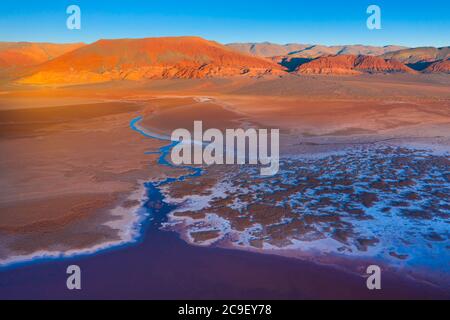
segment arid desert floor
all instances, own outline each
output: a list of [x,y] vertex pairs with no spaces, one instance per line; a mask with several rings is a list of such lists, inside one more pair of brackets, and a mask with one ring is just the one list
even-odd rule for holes
[[136,241],[140,234],[142,222],[149,217],[143,213],[143,205],[149,199],[144,183],[161,181],[186,175],[190,169],[161,165],[159,151],[168,141],[148,138],[130,127],[130,122],[140,116],[139,127],[142,131],[165,138],[176,128],[192,129],[194,120],[202,120],[206,128],[280,128],[281,163],[279,175],[262,179],[255,166],[218,165],[199,168],[200,175],[160,186],[166,202],[175,207],[160,226],[161,230],[176,231],[183,240],[194,246],[217,247],[278,255],[330,265],[359,274],[367,263],[378,263],[391,272],[449,293],[450,281],[450,227],[450,77],[446,75],[366,75],[349,77],[297,76],[203,80],[157,80],[137,82],[122,81],[81,86],[53,87],[1,84],[0,89],[0,187],[0,264],[29,261],[41,256],[60,256],[87,253]]

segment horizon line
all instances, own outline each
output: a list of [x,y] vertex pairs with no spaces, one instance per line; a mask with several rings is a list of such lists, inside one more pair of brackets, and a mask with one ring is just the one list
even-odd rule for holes
[[84,44],[88,45],[93,44],[100,41],[119,40],[131,40],[148,39],[171,38],[188,38],[190,37],[203,39],[209,41],[213,41],[219,43],[223,45],[242,44],[267,44],[283,46],[299,44],[302,45],[308,45],[315,46],[319,45],[328,47],[347,46],[360,46],[383,47],[395,46],[404,47],[405,49],[420,48],[445,48],[450,47],[450,45],[439,46],[429,45],[412,46],[399,44],[393,44],[393,43],[381,45],[369,44],[357,43],[335,44],[310,43],[298,42],[293,42],[281,43],[269,41],[254,41],[222,42],[215,40],[193,35],[184,35],[180,36],[160,36],[138,37],[129,37],[107,38],[100,38],[96,40],[91,42],[77,41],[72,42],[58,41],[38,40],[40,41],[21,40],[9,41],[0,39],[0,43],[30,43],[53,44]]

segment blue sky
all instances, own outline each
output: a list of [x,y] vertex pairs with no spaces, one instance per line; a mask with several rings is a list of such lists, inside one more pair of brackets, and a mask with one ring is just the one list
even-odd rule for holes
[[[394,0],[383,1],[375,0],[306,1],[224,0],[122,0],[70,0],[17,0],[0,3],[0,41],[94,42],[99,39],[112,38],[132,38],[162,36],[197,35],[224,43],[235,42],[256,42],[267,41],[279,43],[345,44],[364,44],[379,45],[396,44],[410,46],[450,46],[450,1],[438,0],[416,1]],[[380,5],[382,12],[382,30],[368,30],[366,26],[366,9],[371,4]],[[82,15],[82,30],[67,30],[66,25],[66,8],[72,4],[80,5]]]

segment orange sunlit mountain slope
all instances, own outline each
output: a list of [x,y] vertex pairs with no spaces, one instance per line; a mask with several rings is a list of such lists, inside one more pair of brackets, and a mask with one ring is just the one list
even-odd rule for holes
[[244,74],[256,76],[268,73],[279,73],[283,71],[279,65],[264,59],[236,52],[218,43],[197,37],[168,37],[166,38],[126,39],[114,40],[101,40],[69,53],[39,66],[30,71],[29,75],[20,79],[22,83],[40,84],[53,83],[88,83],[127,79],[128,80],[178,78],[202,78],[214,76],[231,76]]

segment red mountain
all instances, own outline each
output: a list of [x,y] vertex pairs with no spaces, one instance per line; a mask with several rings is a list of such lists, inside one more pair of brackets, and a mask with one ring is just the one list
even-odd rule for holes
[[358,56],[352,55],[340,55],[338,56],[334,56],[322,57],[301,65],[297,68],[296,72],[302,74],[325,74],[348,75],[367,73],[392,73],[396,72],[413,73],[416,72],[400,62],[393,60],[387,60],[379,57],[362,55]]
[[113,40],[101,40],[66,54],[33,69],[29,75],[21,79],[22,83],[42,84],[53,83],[84,83],[101,82],[113,80],[133,80],[150,79],[224,77],[242,75],[259,76],[265,74],[274,74],[283,73],[282,67],[268,60],[240,53],[215,42],[196,37],[167,37],[165,38],[127,39]]
[[450,75],[450,59],[446,59],[448,60],[438,61],[433,63],[424,70],[424,72],[431,73],[449,73]]

